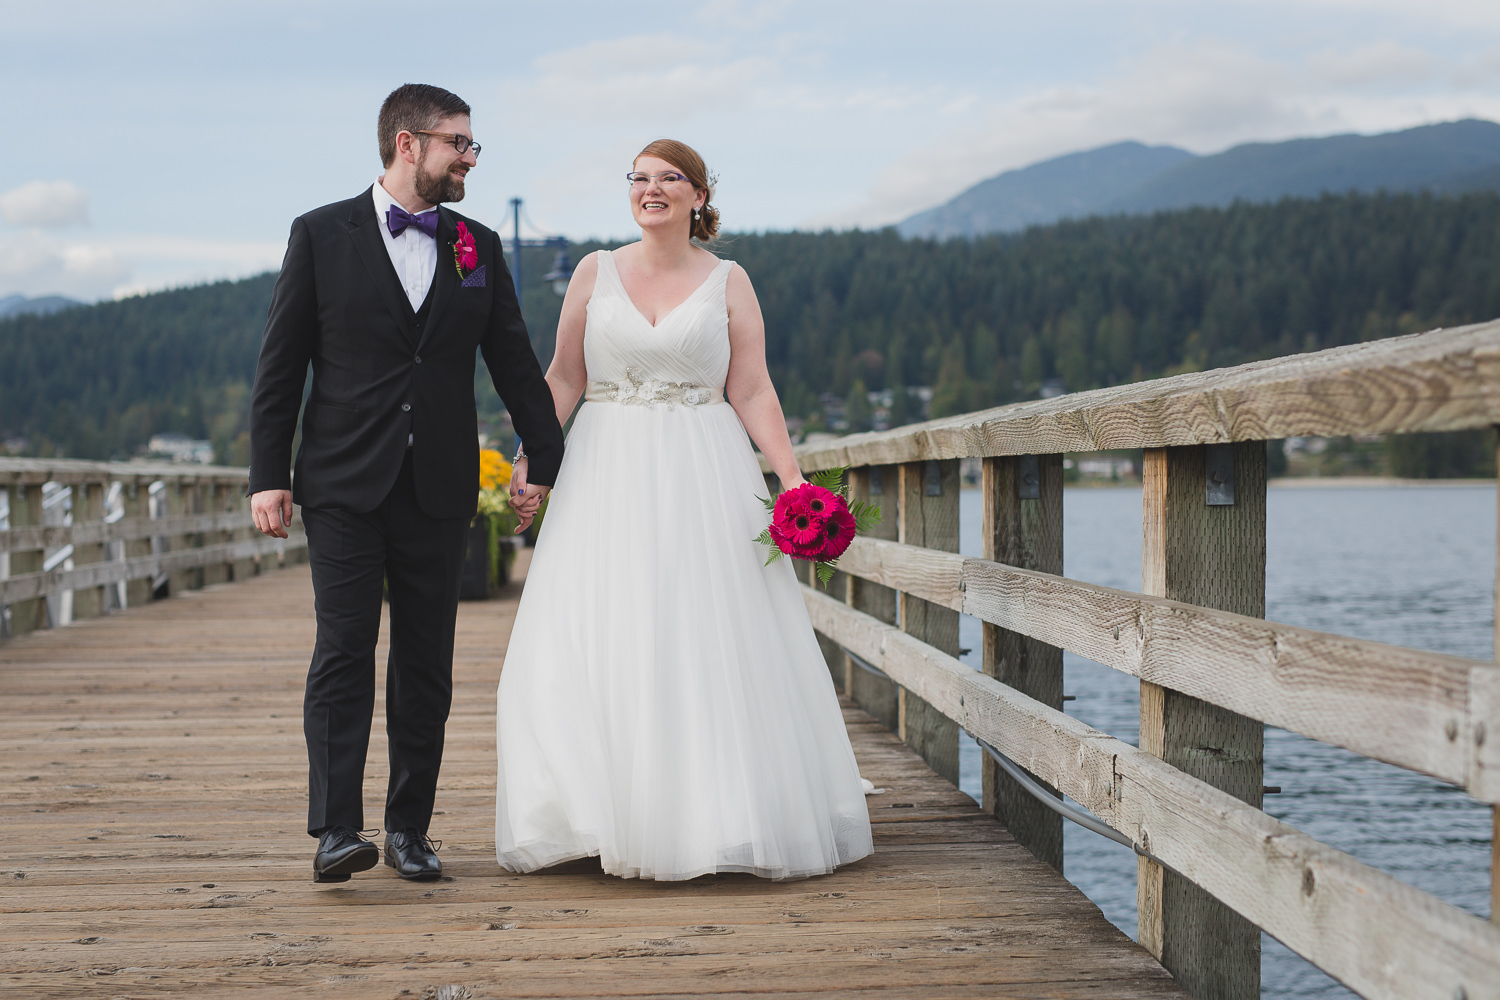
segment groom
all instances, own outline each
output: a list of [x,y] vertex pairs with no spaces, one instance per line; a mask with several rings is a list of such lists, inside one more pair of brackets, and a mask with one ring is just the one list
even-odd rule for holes
[[[254,526],[267,535],[285,538],[295,502],[302,507],[315,599],[317,638],[306,683],[304,726],[310,765],[309,833],[320,838],[313,865],[315,882],[342,882],[377,863],[381,852],[358,832],[365,827],[361,791],[375,696],[375,652],[385,588],[390,601],[390,642],[385,695],[390,772],[384,817],[384,862],[406,879],[437,879],[443,869],[428,835],[452,694],[452,654],[461,565],[478,491],[478,454],[474,387],[476,347],[529,455],[530,503],[520,511],[526,523],[554,480],[564,448],[553,400],[529,341],[496,233],[440,205],[463,199],[466,174],[478,163],[467,103],[437,86],[407,84],[390,93],[378,115],[378,141],[385,172],[369,190],[296,218],[273,294],[252,394],[250,494]],[[293,476],[289,476],[293,438],[309,363],[313,374]]]

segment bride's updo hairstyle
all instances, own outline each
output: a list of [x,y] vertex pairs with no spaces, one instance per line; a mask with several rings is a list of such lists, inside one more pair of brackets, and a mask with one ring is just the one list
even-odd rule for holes
[[713,242],[718,232],[720,213],[711,203],[717,178],[710,175],[701,156],[687,144],[672,139],[658,139],[650,143],[637,155],[636,160],[643,156],[651,156],[670,163],[687,176],[695,190],[706,190],[707,197],[698,217],[691,224],[690,237],[705,243]]

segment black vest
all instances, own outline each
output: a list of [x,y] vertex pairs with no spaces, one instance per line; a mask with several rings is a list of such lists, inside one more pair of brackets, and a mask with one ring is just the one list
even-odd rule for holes
[[431,312],[434,292],[437,283],[435,274],[433,280],[429,286],[428,292],[420,307],[415,312],[412,325],[408,333],[408,338],[413,349],[415,349],[419,343]]

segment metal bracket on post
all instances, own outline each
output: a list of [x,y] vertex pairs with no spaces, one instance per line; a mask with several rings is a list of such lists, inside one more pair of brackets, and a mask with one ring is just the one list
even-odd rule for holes
[[926,461],[924,467],[924,492],[927,497],[943,496],[941,463],[937,461]]
[[1018,490],[1018,499],[1024,500],[1033,499],[1040,499],[1040,488],[1039,455],[1022,455],[1019,459]]
[[1205,503],[1210,506],[1231,506],[1235,505],[1234,460],[1235,446],[1231,444],[1210,444],[1205,446]]
[[873,467],[869,469],[869,490],[872,495],[883,495],[883,468],[879,467]]

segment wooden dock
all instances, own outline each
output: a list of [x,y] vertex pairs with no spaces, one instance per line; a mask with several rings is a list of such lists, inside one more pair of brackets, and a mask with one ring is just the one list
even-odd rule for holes
[[[863,773],[887,792],[870,798],[876,854],[829,876],[786,884],[732,874],[664,884],[616,879],[583,862],[521,877],[499,870],[493,855],[493,698],[520,587],[513,583],[495,600],[460,607],[455,670],[455,701],[433,835],[444,840],[445,879],[434,883],[403,883],[382,866],[335,887],[310,882],[313,841],[304,833],[305,759],[301,731],[302,681],[313,639],[311,587],[306,567],[293,567],[0,644],[0,995],[21,997],[292,996],[443,999],[534,996],[819,996],[1093,998],[1188,997],[1151,956],[1104,920],[1097,908],[877,722],[846,703],[846,718]],[[378,818],[385,778],[383,733],[376,725],[366,790],[367,820]]]

